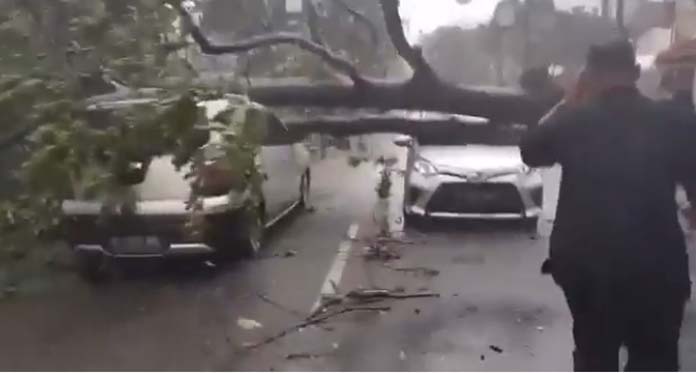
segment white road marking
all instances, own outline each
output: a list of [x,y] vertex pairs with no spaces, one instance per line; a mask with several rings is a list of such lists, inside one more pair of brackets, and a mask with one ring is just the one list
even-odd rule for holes
[[357,236],[359,228],[358,224],[353,223],[349,228],[347,234],[347,240],[342,241],[339,246],[338,252],[324,281],[317,299],[313,305],[311,311],[314,314],[322,304],[323,296],[335,294],[334,285],[339,285],[347,263],[353,243]]

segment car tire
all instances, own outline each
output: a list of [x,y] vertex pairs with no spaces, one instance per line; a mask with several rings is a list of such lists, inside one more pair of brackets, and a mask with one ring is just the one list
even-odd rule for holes
[[422,216],[410,213],[404,209],[403,214],[404,228],[410,228],[423,229],[425,225],[425,221],[427,218]]
[[260,209],[258,211],[247,213],[240,223],[239,232],[237,242],[238,249],[244,258],[251,259],[258,257],[263,245],[265,227],[263,215]]
[[98,253],[90,253],[78,252],[76,258],[77,264],[80,275],[86,280],[93,283],[100,282],[106,280],[108,276],[108,258],[102,254]]
[[311,173],[308,169],[302,177],[299,188],[300,190],[300,194],[298,203],[300,207],[305,209],[310,207],[311,183]]

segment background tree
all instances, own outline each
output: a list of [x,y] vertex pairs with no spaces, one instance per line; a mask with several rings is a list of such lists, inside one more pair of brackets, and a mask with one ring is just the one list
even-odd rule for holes
[[484,27],[480,27],[472,29],[464,29],[454,26],[446,26],[437,29],[423,38],[422,43],[424,55],[426,59],[441,79],[461,85],[495,85],[494,72],[494,60],[486,50],[485,45],[488,30]]
[[0,202],[0,223],[4,229],[0,238],[6,241],[18,234],[25,240],[57,225],[60,201],[82,190],[99,187],[105,190],[113,190],[118,183],[117,177],[129,163],[129,159],[141,159],[157,150],[137,139],[145,135],[161,148],[172,144],[159,143],[155,140],[172,143],[171,137],[184,137],[183,133],[174,133],[162,125],[165,117],[172,126],[193,122],[196,109],[187,95],[173,89],[148,109],[122,113],[115,125],[98,127],[91,125],[87,97],[133,87],[137,88],[160,80],[170,74],[182,75],[187,71],[185,61],[170,50],[169,43],[178,41],[174,21],[178,16],[174,9],[165,7],[157,0],[94,1],[66,0],[1,0],[0,41],[5,47],[0,53],[0,110],[3,127],[0,139],[3,167],[3,195],[12,199]]

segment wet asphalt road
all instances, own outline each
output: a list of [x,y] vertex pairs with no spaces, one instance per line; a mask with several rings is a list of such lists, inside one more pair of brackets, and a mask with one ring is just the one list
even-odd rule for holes
[[[208,268],[195,261],[168,267],[153,263],[122,273],[107,285],[89,286],[76,279],[47,293],[0,303],[0,370],[380,370],[567,370],[571,368],[570,317],[561,294],[549,278],[539,275],[539,265],[546,255],[548,224],[542,224],[540,236],[514,224],[466,223],[444,222],[425,232],[407,228],[403,242],[392,247],[402,258],[388,263],[363,260],[364,241],[375,234],[372,212],[376,171],[369,165],[349,169],[344,158],[335,158],[314,167],[313,213],[297,213],[273,230],[263,259]],[[399,288],[407,292],[432,291],[441,294],[439,298],[388,301],[380,304],[391,307],[390,312],[356,312],[333,318],[321,328],[308,327],[255,350],[247,351],[244,344],[257,342],[299,322],[308,315],[336,261],[338,251],[352,223],[359,223],[358,239],[346,247],[347,263],[336,285],[340,293],[362,287]],[[683,369],[696,370],[696,311],[690,309],[686,318],[682,348]],[[246,331],[238,326],[239,317],[256,320],[264,327]],[[398,271],[420,266],[431,271]],[[296,251],[296,256],[284,257],[288,251]]]

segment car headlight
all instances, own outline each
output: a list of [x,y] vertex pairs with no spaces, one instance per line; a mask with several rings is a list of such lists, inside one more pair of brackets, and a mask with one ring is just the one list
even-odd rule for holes
[[424,159],[420,159],[416,160],[413,167],[415,171],[425,176],[430,176],[438,174],[438,170],[437,169],[433,164],[428,161]]

